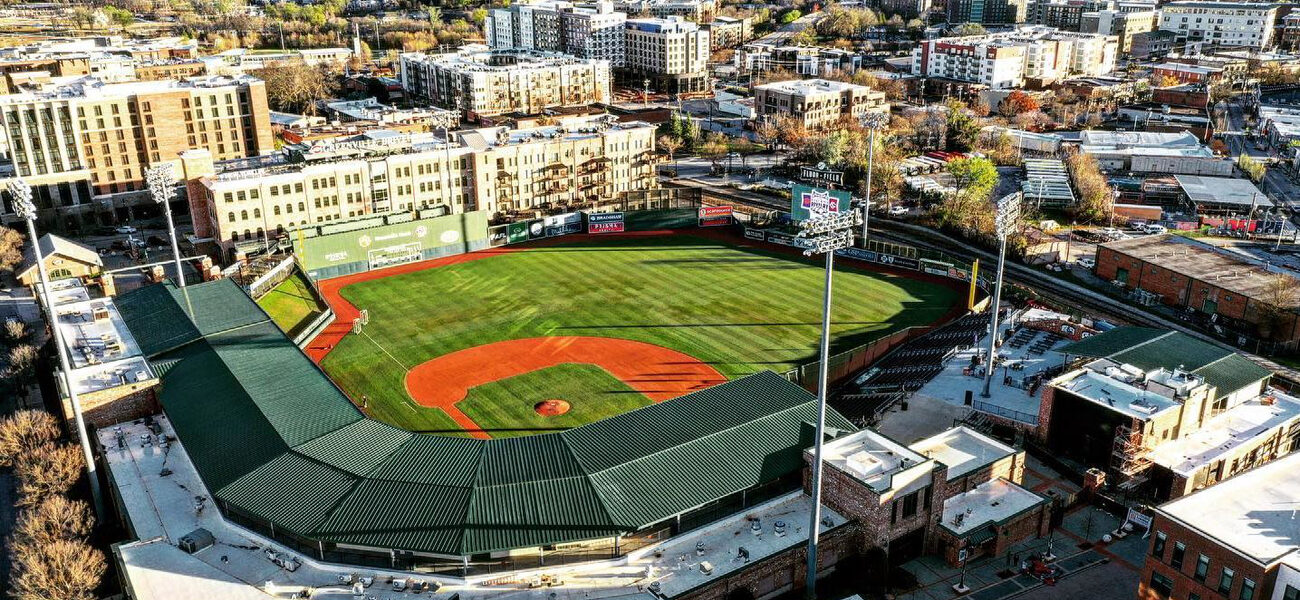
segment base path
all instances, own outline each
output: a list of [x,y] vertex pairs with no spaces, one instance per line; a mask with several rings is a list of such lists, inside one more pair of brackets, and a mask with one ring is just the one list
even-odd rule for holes
[[687,354],[652,344],[624,339],[581,336],[560,336],[511,340],[472,347],[435,358],[414,367],[406,375],[405,384],[408,395],[419,405],[443,410],[475,437],[487,438],[481,427],[455,406],[473,387],[564,363],[579,363],[597,365],[656,403],[725,382],[725,378],[712,367]]

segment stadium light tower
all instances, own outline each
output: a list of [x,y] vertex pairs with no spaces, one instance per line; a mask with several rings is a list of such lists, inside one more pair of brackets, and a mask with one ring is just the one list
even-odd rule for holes
[[818,382],[818,405],[811,484],[812,505],[807,555],[807,565],[805,597],[811,600],[816,597],[817,549],[821,516],[821,478],[823,465],[822,456],[824,432],[827,406],[828,367],[834,255],[835,251],[853,246],[853,229],[862,222],[860,216],[854,211],[832,211],[827,208],[836,200],[832,196],[821,210],[811,209],[811,217],[800,223],[802,231],[797,235],[808,243],[804,255],[825,254],[825,280]]
[[46,307],[46,315],[49,322],[62,375],[63,385],[69,397],[80,442],[82,448],[96,516],[103,517],[104,509],[95,463],[94,455],[86,429],[79,397],[71,377],[68,355],[64,346],[64,342],[59,332],[57,318],[49,283],[49,277],[35,227],[36,209],[32,199],[33,195],[30,185],[22,179],[12,179],[7,184],[7,188],[12,198],[15,211],[26,222],[29,238],[33,248],[35,261],[37,265],[40,285]]
[[866,179],[865,199],[862,212],[862,230],[861,239],[864,246],[868,240],[869,213],[872,203],[872,178],[874,158],[874,144],[877,132],[888,124],[889,113],[870,113],[863,120],[863,124],[869,131],[868,160]]
[[185,278],[169,201],[174,197],[177,180],[172,163],[162,163],[147,168],[145,174],[147,186],[154,201],[160,204],[165,214],[171,243],[177,276],[177,282],[180,287],[186,287]]
[[991,321],[989,339],[989,349],[985,369],[985,375],[981,397],[989,399],[991,379],[994,371],[994,359],[996,352],[999,323],[1000,300],[1003,286],[1003,277],[1007,239],[1014,230],[1019,217],[1022,192],[1015,192],[995,201],[995,232],[999,240],[999,251],[994,294],[991,309]]

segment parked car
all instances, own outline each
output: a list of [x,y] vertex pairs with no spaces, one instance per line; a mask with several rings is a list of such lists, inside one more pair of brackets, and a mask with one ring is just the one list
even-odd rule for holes
[[1148,224],[1143,229],[1144,233],[1151,235],[1165,234],[1167,230],[1164,226],[1160,225],[1152,224]]
[[1091,270],[1091,269],[1095,268],[1096,264],[1095,258],[1091,257],[1082,257],[1076,260],[1076,264],[1081,267]]
[[135,227],[128,225],[123,225],[115,228],[114,232],[118,234],[132,234],[138,231]]
[[889,208],[888,214],[892,216],[901,216],[907,214],[909,210],[906,206],[896,205]]

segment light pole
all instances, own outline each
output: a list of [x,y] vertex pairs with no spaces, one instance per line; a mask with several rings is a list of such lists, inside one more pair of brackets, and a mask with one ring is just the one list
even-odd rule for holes
[[69,398],[83,454],[94,507],[97,516],[103,516],[104,508],[95,465],[94,455],[86,429],[79,398],[71,377],[71,368],[62,337],[59,332],[57,315],[49,285],[50,281],[35,228],[36,208],[32,200],[32,189],[23,179],[13,179],[6,184],[18,215],[26,221],[29,237],[32,244],[43,297],[46,307],[46,314],[54,340],[64,386]]
[[1016,192],[999,199],[995,204],[995,232],[999,240],[999,253],[991,315],[988,353],[985,368],[985,376],[981,397],[990,398],[990,385],[994,370],[994,360],[996,353],[999,322],[1000,299],[1004,282],[1003,277],[1007,238],[1012,231],[1019,216],[1021,199],[1023,192]]
[[822,456],[828,385],[828,368],[833,272],[833,258],[836,250],[852,247],[853,241],[853,229],[858,223],[859,215],[851,210],[840,211],[839,198],[822,191],[817,199],[821,202],[820,208],[815,201],[811,218],[800,223],[802,231],[797,235],[808,243],[804,255],[825,254],[825,279],[818,384],[818,412],[814,445],[811,484],[812,505],[807,555],[805,598],[811,600],[816,598],[817,548],[821,515],[821,479],[823,463]]
[[[174,197],[177,180],[172,163],[162,163],[147,168],[145,174],[147,186],[154,201],[162,206],[166,218],[174,259],[177,277],[177,284],[181,287],[186,287],[185,278],[169,201]],[[263,229],[265,237],[265,224]]]
[[869,216],[869,211],[872,204],[872,178],[874,158],[874,143],[877,131],[887,123],[889,117],[887,113],[871,113],[863,121],[863,125],[869,129],[868,166],[866,180],[865,200],[862,212],[862,242],[865,247],[868,238]]

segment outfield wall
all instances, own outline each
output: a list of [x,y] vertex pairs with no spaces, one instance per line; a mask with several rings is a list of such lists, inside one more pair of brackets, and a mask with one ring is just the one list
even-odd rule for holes
[[485,210],[461,214],[420,218],[410,213],[397,213],[344,223],[321,225],[290,231],[294,250],[308,276],[314,280],[326,279],[404,263],[426,260],[488,248],[488,214]]

